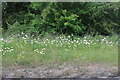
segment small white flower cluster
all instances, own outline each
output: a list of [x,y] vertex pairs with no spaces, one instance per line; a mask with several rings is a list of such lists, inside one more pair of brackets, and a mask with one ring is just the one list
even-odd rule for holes
[[73,49],[82,45],[90,47],[91,45],[102,44],[104,46],[112,46],[116,44],[112,41],[106,39],[108,38],[94,39],[90,39],[87,37],[81,38],[77,38],[73,40],[72,41],[71,36],[66,37],[64,36],[60,37],[62,36],[58,37],[57,37],[53,40],[45,39],[44,41],[38,42],[39,44],[47,46],[48,45],[56,45],[58,47],[62,47],[73,48]]
[[34,51],[41,54],[46,54],[44,52],[45,48],[41,49],[43,50],[35,49]]
[[14,51],[12,46],[10,49],[9,47],[4,48],[2,51],[7,52],[13,52]]
[[[32,39],[30,38],[26,35],[25,35],[21,38],[22,37],[18,38],[18,42],[15,43],[15,45],[16,47],[24,49],[24,46],[34,45],[32,46],[40,45],[36,48],[35,48],[34,52],[36,52],[40,54],[45,54],[45,52],[47,49],[48,48],[51,46],[58,47],[56,48],[71,49],[76,49],[80,47],[84,47],[87,48],[85,47],[89,48],[94,45],[98,45],[98,43],[101,47],[102,48],[106,48],[104,47],[109,46],[111,47],[115,45],[115,47],[118,43],[118,41],[116,41],[116,42],[109,38],[108,40],[106,37],[99,38],[95,38],[89,37],[86,36],[82,38],[83,37],[78,37],[77,39],[77,36],[74,40],[73,35],[69,36],[71,35],[67,36],[60,36],[53,39],[39,39],[41,38],[36,39]],[[6,39],[0,38],[0,40],[2,43],[2,45],[1,46],[5,48],[1,49],[0,48],[0,52],[6,53],[11,52],[15,51],[14,50],[14,48],[12,47],[7,47],[7,44],[12,44],[14,43],[14,39],[16,38],[12,37],[9,37]],[[23,54],[27,52],[23,51],[20,53],[24,53]],[[40,48],[38,47],[42,47],[42,49]],[[16,35],[19,36],[21,35]],[[22,32],[21,34],[23,34]],[[21,42],[23,43],[20,43]]]
[[2,55],[6,55],[4,54],[10,53],[14,51],[13,47],[8,48],[10,47],[8,47],[4,47],[6,48],[1,48],[0,51],[1,54],[2,52]]

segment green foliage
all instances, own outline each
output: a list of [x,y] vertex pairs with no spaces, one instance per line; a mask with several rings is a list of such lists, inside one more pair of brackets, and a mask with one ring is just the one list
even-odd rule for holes
[[95,3],[81,2],[77,2],[70,3],[72,2],[66,3],[58,2],[54,2],[30,3],[17,3],[13,2],[15,3],[3,3],[3,28],[8,31],[12,33],[12,32],[17,33],[23,32],[25,33],[29,33],[32,35],[38,35],[42,33],[46,33],[56,34],[54,33],[63,34],[68,34],[68,35],[72,34],[80,36],[82,35],[89,34],[95,35],[96,34],[105,35],[109,35],[119,33],[120,30],[118,20],[118,10],[120,6],[119,5],[120,3],[106,3],[108,2],[101,3],[93,2]]
[[117,65],[118,63],[118,50],[117,52],[118,46],[118,42],[117,37],[116,35],[109,37],[108,35],[107,37],[103,36],[99,36],[91,37],[93,36],[78,37],[74,37],[73,41],[72,39],[72,35],[67,36],[63,35],[55,37],[55,38],[49,35],[48,35],[41,39],[42,38],[37,37],[37,39],[33,39],[33,38],[26,36],[28,35],[23,35],[23,37],[15,37],[15,35],[9,37],[5,39],[0,39],[0,41],[2,48],[0,48],[1,56],[2,54],[3,64],[4,66],[8,66],[16,64],[21,65],[27,65],[31,66],[31,65],[50,64],[57,64],[67,62],[72,63],[72,62],[74,63],[75,61],[80,64],[82,63],[86,64],[87,63],[100,63]]

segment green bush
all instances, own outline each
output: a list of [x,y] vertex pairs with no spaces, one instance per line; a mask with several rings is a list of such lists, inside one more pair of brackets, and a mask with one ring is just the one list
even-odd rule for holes
[[32,35],[38,35],[42,33],[46,33],[56,34],[54,33],[62,34],[66,34],[70,35],[72,34],[80,36],[83,35],[88,34],[97,35],[95,34],[105,35],[109,35],[119,33],[120,30],[118,20],[118,10],[120,6],[119,5],[120,3],[106,3],[108,2],[100,3],[95,2],[93,3],[82,2],[74,3],[69,2],[69,3],[56,2],[40,3],[17,3],[15,2],[9,3],[5,2],[7,3],[3,3],[3,28],[13,34],[12,32],[17,33],[22,33],[20,32],[29,33]]

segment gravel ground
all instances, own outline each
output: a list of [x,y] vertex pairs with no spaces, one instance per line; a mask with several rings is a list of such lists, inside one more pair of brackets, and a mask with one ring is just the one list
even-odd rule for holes
[[99,64],[92,64],[80,65],[79,67],[64,63],[56,67],[51,67],[40,65],[42,66],[36,67],[21,67],[17,66],[11,67],[4,67],[3,70],[2,77],[5,78],[92,78],[90,77],[97,78],[103,78],[112,77],[116,77],[118,69],[117,66],[110,66]]

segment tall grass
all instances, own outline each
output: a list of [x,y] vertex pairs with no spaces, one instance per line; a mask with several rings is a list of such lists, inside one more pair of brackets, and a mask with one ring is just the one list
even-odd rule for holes
[[92,36],[79,37],[75,37],[72,35],[67,36],[63,35],[55,37],[53,37],[49,35],[49,38],[48,36],[43,38],[37,37],[36,39],[26,36],[28,35],[20,36],[22,35],[18,35],[16,36],[11,36],[5,39],[0,39],[0,40],[2,43],[2,48],[0,51],[2,52],[3,62],[3,66],[8,66],[17,64],[18,65],[33,65],[48,64],[52,65],[55,64],[59,64],[64,62],[73,63],[85,64],[86,63],[100,63],[109,64],[113,64],[117,65],[118,61],[118,42],[117,37],[116,35],[109,37],[111,36],[96,36],[92,37]]

